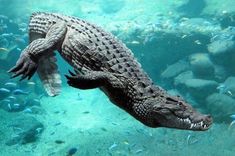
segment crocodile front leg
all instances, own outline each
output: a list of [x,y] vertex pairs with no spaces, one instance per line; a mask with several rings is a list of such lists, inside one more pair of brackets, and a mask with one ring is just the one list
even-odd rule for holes
[[65,75],[68,81],[67,82],[70,86],[81,89],[91,89],[100,87],[105,86],[111,86],[114,88],[122,88],[124,87],[122,82],[112,74],[110,73],[99,71],[90,71],[87,73],[83,75],[77,75],[69,71],[69,72],[71,75],[72,76]]
[[33,41],[27,46],[21,54],[15,66],[8,71],[8,72],[13,73],[15,74],[11,77],[13,78],[22,75],[21,81],[27,77],[30,79],[36,71],[38,66],[38,62],[41,56],[42,56],[49,52],[53,52],[56,48],[57,43],[61,41],[64,37],[66,33],[66,27],[65,23],[57,23],[53,25],[52,25],[47,33],[45,38],[40,38]]

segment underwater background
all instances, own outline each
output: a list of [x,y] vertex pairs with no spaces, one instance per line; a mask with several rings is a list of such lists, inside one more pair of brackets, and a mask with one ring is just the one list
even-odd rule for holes
[[[0,156],[78,156],[107,156],[169,156],[173,155],[186,156],[231,156],[235,155],[235,45],[235,0],[173,0],[169,1],[159,0],[49,0],[45,1],[35,0],[0,0]],[[133,52],[135,56],[156,84],[167,90],[170,94],[182,96],[201,112],[211,114],[214,120],[213,126],[207,131],[199,132],[162,128],[150,128],[143,125],[128,114],[111,103],[100,89],[84,90],[79,90],[68,86],[63,76],[71,68],[58,54],[58,66],[63,79],[62,93],[58,96],[54,97],[47,96],[36,73],[30,81],[22,81],[11,79],[7,71],[14,65],[21,52],[28,44],[28,37],[27,28],[30,15],[36,11],[55,12],[78,17],[100,26],[105,30],[111,32],[126,44]]]

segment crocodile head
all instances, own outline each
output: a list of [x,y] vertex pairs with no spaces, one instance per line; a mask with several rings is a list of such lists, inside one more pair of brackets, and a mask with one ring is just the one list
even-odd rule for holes
[[192,108],[193,107],[179,97],[174,97],[167,95],[167,96],[163,98],[160,102],[156,102],[156,100],[151,100],[152,106],[153,106],[152,110],[150,114],[151,118],[151,123],[152,127],[164,127],[181,129],[199,131],[203,131],[209,129],[209,128],[212,123],[212,119],[209,115],[205,115],[201,114]]

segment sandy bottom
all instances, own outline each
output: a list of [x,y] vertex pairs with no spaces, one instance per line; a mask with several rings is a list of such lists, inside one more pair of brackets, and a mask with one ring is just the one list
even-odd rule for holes
[[[137,121],[122,110],[112,104],[102,92],[98,90],[94,90],[84,91],[71,88],[64,88],[62,94],[56,97],[43,97],[41,101],[43,110],[44,108],[46,113],[39,115],[32,115],[44,124],[45,129],[37,142],[24,145],[20,145],[6,146],[4,141],[12,135],[7,125],[12,120],[23,113],[10,113],[0,110],[0,118],[1,122],[0,131],[0,148],[1,156],[66,156],[69,149],[75,146],[78,150],[75,156],[92,156],[96,155],[105,156],[133,156],[137,155],[142,156],[170,156],[174,155],[185,156],[199,156],[203,155],[210,156],[231,156],[235,154],[235,126],[228,130],[228,125],[222,124],[214,124],[212,128],[205,132],[198,132],[186,131],[162,128],[155,129],[146,127]],[[55,143],[56,139],[65,142],[60,144]]]

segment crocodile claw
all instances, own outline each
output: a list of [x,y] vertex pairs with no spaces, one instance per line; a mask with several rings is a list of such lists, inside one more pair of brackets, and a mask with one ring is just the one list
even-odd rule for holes
[[15,73],[10,77],[13,78],[17,77],[21,75],[23,76],[21,78],[20,81],[28,77],[28,81],[31,78],[36,71],[38,66],[38,64],[29,57],[31,56],[24,54],[22,54],[14,67],[13,67],[7,72],[10,73]]
[[68,70],[70,74],[70,75],[75,76],[76,76],[76,74],[69,70]]
[[[76,76],[70,76],[66,75],[64,76],[68,79],[67,80],[68,85],[76,88],[77,80]],[[72,75],[72,74],[71,73],[71,75]]]
[[69,70],[69,74],[71,75],[65,75],[65,76],[67,79],[67,84],[72,87],[77,88],[78,88],[78,85],[80,81],[79,77],[80,76],[76,74]]

